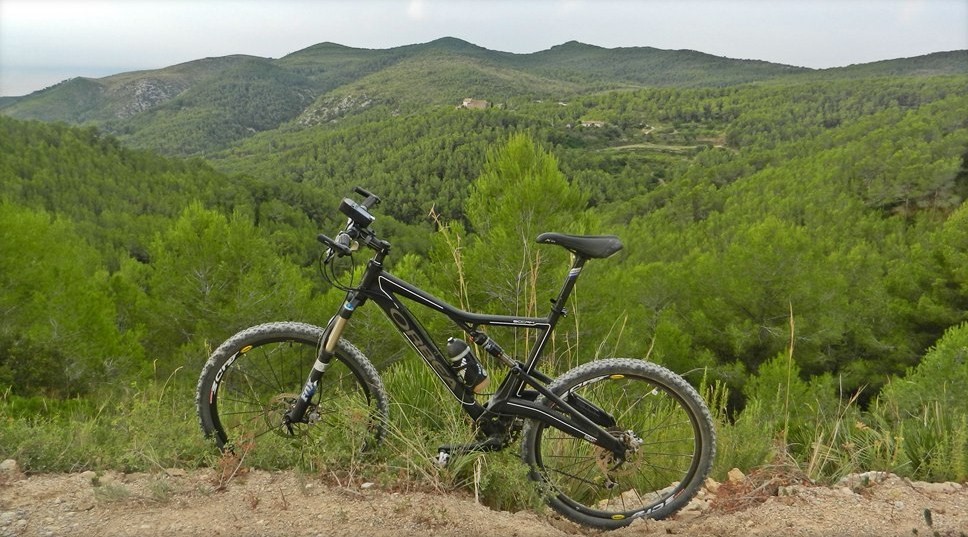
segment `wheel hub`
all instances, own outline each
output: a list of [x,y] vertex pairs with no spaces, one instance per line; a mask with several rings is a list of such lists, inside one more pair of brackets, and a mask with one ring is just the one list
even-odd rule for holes
[[[312,425],[319,421],[320,417],[318,405],[310,402],[302,421],[298,423],[289,423],[285,417],[295,404],[299,395],[295,393],[281,393],[272,397],[263,409],[262,417],[268,428],[278,435],[285,437],[300,437],[308,433],[308,425]],[[283,426],[279,426],[279,416],[283,416]]]
[[623,456],[619,457],[613,452],[596,445],[596,462],[598,467],[604,476],[603,486],[609,490],[617,487],[620,483],[615,479],[623,475],[622,467],[633,455],[637,453],[638,449],[644,442],[636,433],[630,430],[624,431],[611,431],[614,436],[621,441],[625,449]]

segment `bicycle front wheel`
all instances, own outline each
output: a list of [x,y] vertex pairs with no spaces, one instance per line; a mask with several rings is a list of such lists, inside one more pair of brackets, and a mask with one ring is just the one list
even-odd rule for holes
[[286,425],[283,418],[298,396],[315,361],[324,329],[316,326],[292,322],[279,322],[254,326],[234,335],[215,350],[202,371],[197,389],[196,404],[199,418],[204,434],[213,438],[220,449],[242,454],[253,464],[272,466],[286,465],[300,458],[309,450],[347,454],[371,449],[382,441],[388,412],[388,399],[378,372],[360,351],[345,340],[339,341],[330,365],[320,382],[303,422]]
[[[627,451],[623,460],[616,460],[614,454],[583,439],[576,438],[537,420],[528,420],[523,431],[522,456],[531,469],[531,478],[539,482],[549,506],[580,524],[609,529],[625,526],[638,517],[663,518],[683,507],[695,496],[709,472],[715,455],[715,437],[711,416],[701,397],[683,378],[665,368],[645,361],[626,359],[608,359],[588,363],[571,370],[548,385],[550,390],[581,412],[592,409],[599,422],[615,420],[607,429],[624,443]],[[555,404],[539,398],[551,408]]]

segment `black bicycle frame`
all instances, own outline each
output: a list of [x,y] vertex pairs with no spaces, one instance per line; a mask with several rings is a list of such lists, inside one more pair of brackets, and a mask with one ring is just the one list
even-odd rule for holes
[[[459,402],[466,413],[478,423],[487,417],[518,416],[536,419],[574,436],[599,445],[617,454],[624,453],[624,445],[604,428],[615,425],[612,418],[586,401],[578,399],[570,402],[552,393],[545,386],[551,379],[536,369],[548,338],[561,316],[567,314],[564,306],[586,261],[585,257],[577,256],[548,317],[527,317],[479,314],[461,310],[401,279],[385,271],[382,262],[388,251],[383,250],[369,261],[360,286],[349,292],[339,314],[332,319],[327,327],[320,345],[320,355],[301,396],[304,410],[328,364],[344,326],[354,311],[370,299],[377,303],[399,331]],[[509,373],[486,405],[478,403],[472,390],[463,384],[448,359],[400,298],[404,298],[444,314],[482,345],[486,351],[509,367]],[[540,334],[525,363],[514,361],[489,337],[478,331],[479,326],[498,326],[541,330]],[[534,398],[522,397],[525,387],[533,388],[553,405],[535,403]],[[298,421],[300,414],[291,412],[292,421]],[[580,406],[585,412],[577,410],[574,406]]]

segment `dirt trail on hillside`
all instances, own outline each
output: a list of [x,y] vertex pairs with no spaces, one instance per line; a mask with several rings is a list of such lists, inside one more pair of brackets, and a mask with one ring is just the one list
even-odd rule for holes
[[[96,473],[24,475],[15,469],[0,475],[0,537],[94,536],[334,536],[537,536],[602,535],[558,518],[553,512],[500,512],[478,504],[467,494],[387,491],[371,485],[337,486],[297,472],[252,471],[236,477],[220,490],[214,470],[171,470],[154,474]],[[749,477],[736,474],[723,485],[710,481],[696,500],[672,519],[661,521],[637,520],[629,527],[607,533],[615,537],[671,535],[732,537],[765,536],[837,537],[842,536],[913,536],[968,537],[968,487],[958,484],[913,483],[888,474],[871,474],[831,487],[813,487],[785,477]]]

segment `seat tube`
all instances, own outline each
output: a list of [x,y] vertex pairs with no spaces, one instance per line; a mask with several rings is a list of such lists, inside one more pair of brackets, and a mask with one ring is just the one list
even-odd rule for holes
[[587,260],[585,257],[575,255],[573,264],[566,277],[559,294],[553,303],[552,310],[549,316],[550,325],[552,329],[556,324],[559,318],[567,313],[565,305]]

